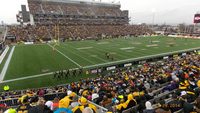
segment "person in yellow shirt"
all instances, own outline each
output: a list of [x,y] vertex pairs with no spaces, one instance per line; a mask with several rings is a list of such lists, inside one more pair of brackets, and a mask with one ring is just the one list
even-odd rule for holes
[[72,92],[67,96],[66,96],[62,99],[59,101],[59,108],[68,108],[73,101],[73,97],[77,96],[76,93]]
[[80,105],[75,107],[72,109],[73,113],[82,113],[84,109],[88,107],[92,109],[93,113],[97,113],[97,109],[96,106],[93,105],[88,103],[87,99],[83,97],[80,97],[78,101],[79,101]]
[[122,113],[124,109],[125,110],[127,107],[128,105],[125,101],[124,103],[124,99],[121,99],[120,102],[121,103],[115,106],[117,111],[117,112]]
[[182,90],[186,90],[188,88],[189,84],[187,80],[183,80],[185,81],[179,83],[179,89]]
[[133,94],[129,94],[126,102],[127,106],[126,109],[133,107],[137,105],[137,103],[133,96]]

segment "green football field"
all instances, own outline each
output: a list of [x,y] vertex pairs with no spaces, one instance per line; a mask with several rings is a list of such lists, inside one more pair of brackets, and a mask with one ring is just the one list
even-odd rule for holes
[[[106,39],[98,41],[92,40],[78,41],[74,41],[61,43],[54,47],[54,44],[47,44],[25,45],[16,45],[14,50],[4,77],[3,78],[3,83],[0,84],[1,90],[3,86],[8,84],[11,89],[18,89],[40,87],[47,86],[51,86],[68,82],[76,81],[82,78],[94,77],[98,76],[90,74],[88,75],[84,74],[77,77],[73,77],[66,79],[60,80],[56,80],[52,79],[52,72],[60,70],[72,69],[77,68],[82,68],[86,69],[95,67],[121,63],[141,58],[150,57],[156,55],[166,54],[172,52],[176,52],[180,50],[185,50],[195,48],[200,48],[200,40],[196,39],[168,38],[170,37],[160,37],[135,37],[112,39]],[[1,71],[6,63],[5,63],[8,59],[9,54],[11,54],[11,50],[15,46],[11,46],[5,58],[0,66]],[[106,54],[107,52],[114,59],[107,59]]]

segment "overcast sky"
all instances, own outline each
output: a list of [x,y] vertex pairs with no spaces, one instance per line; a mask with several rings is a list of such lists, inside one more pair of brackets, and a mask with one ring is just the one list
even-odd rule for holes
[[[137,24],[140,23],[156,23],[160,24],[164,23],[169,24],[174,24],[183,23],[192,24],[193,20],[193,17],[195,13],[200,12],[200,0],[102,0],[102,2],[112,2],[112,1],[116,2],[120,1],[122,10],[129,10],[129,15],[131,18],[131,23]],[[0,3],[0,21],[4,21],[6,23],[16,23],[16,15],[17,13],[20,9],[20,5],[23,4],[27,5],[27,0],[1,0]],[[92,1],[90,0],[82,0],[85,1]],[[153,22],[153,17],[155,17],[154,21]]]

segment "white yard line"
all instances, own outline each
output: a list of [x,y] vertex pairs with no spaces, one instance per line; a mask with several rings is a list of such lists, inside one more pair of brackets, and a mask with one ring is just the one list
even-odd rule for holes
[[[110,53],[110,51],[103,49],[98,48],[98,46],[97,46],[94,48],[100,51],[102,51],[106,53]],[[126,55],[116,54],[118,56],[125,58]],[[90,42],[92,44],[96,44],[91,42]],[[110,47],[110,46],[109,45],[109,47]]]
[[90,49],[94,48],[90,46],[91,47],[85,47],[75,48],[78,50]]
[[100,57],[96,56],[93,57],[96,58],[104,62],[108,62],[107,61]]
[[9,46],[6,46],[6,48],[3,52],[0,57],[0,64],[1,64],[7,53],[9,49]]
[[[95,63],[87,59],[86,58],[79,55],[71,51],[70,50],[71,53],[82,58],[83,59],[91,63],[91,64],[95,64]],[[64,49],[66,48],[62,47],[60,47]],[[66,45],[65,43],[64,45]],[[69,47],[71,47],[70,45]],[[79,49],[79,51],[80,51],[80,50]]]
[[[80,50],[80,49],[77,49],[70,45],[64,44],[65,45],[75,49],[80,52],[84,53],[83,51]],[[95,58],[100,60],[104,62],[108,62],[105,60],[97,56],[93,56]],[[81,57],[80,55],[76,54],[78,56],[86,60],[86,61],[90,62],[90,63],[95,64],[95,63],[83,57]],[[85,54],[90,55],[90,54],[86,53]],[[93,47],[92,47],[93,48]],[[73,53],[73,52],[72,52]],[[75,54],[75,53],[74,54]]]
[[153,44],[149,45],[146,45],[146,47],[157,47],[159,45],[157,44]]
[[87,66],[82,67],[84,68],[89,68],[93,67],[106,65],[111,64],[120,63],[130,61],[139,60],[147,58],[159,56],[171,54],[182,52],[189,51],[197,49],[200,49],[200,47],[196,48],[194,48],[182,50],[170,52],[162,53],[161,54],[149,55],[141,57],[133,58],[123,60],[113,61],[115,62],[110,62],[99,64]]
[[11,51],[6,61],[6,63],[5,63],[0,75],[0,82],[3,81],[4,78],[6,73],[11,60],[12,56],[14,52],[15,46],[13,46]]
[[126,50],[135,49],[135,47],[127,47],[123,48],[118,48],[121,50]]
[[[174,53],[182,52],[189,51],[197,49],[200,49],[200,47],[196,48],[187,49],[178,51],[163,53],[154,55],[150,55],[142,57],[128,59],[122,60],[111,62],[104,63],[95,65],[85,66],[81,68],[87,69],[85,68],[91,68],[92,67],[105,65],[109,64],[113,64],[123,62],[129,61],[138,60],[146,58],[158,56],[163,55],[168,55]],[[14,79],[6,80],[1,82],[1,83],[5,83],[15,81],[22,80],[26,79],[35,78],[39,77],[53,74],[53,72],[48,72],[50,73],[39,74],[30,76],[22,77]],[[75,68],[73,69],[77,69],[79,68]]]
[[69,60],[75,64],[80,68],[83,67],[76,62],[70,58],[60,51],[49,44],[46,45],[48,45],[52,48],[54,49],[59,53]]

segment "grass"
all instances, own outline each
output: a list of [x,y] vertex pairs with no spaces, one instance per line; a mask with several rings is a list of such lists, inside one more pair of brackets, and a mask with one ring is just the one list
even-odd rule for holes
[[1,83],[0,86],[0,92],[2,92],[5,85],[9,85],[11,91],[12,90],[19,90],[26,89],[35,88],[44,87],[53,86],[69,83],[78,81],[85,78],[93,78],[98,76],[95,74],[87,74],[89,75],[84,74],[77,76],[76,77],[72,76],[68,78],[64,78],[60,80],[56,79],[53,79],[53,75],[49,74],[51,75],[43,76],[42,79],[39,77],[30,79],[15,81],[7,83]]
[[55,71],[60,69],[71,68],[75,67],[75,65],[69,61],[65,60],[65,58],[61,55],[51,51],[53,50],[47,45],[38,45],[34,46],[28,45],[30,46],[16,46],[15,50],[13,54],[8,70],[4,79],[6,80],[11,79],[18,77],[22,77],[25,75],[30,75],[42,73],[45,73],[45,70],[50,71]]
[[[158,37],[131,37],[126,39],[122,38],[114,39],[108,39],[97,41],[93,40],[89,40],[72,42],[68,42],[60,43],[60,45],[55,47],[58,51],[52,49],[49,45],[45,44],[33,45],[17,45],[14,52],[6,74],[4,80],[8,80],[22,77],[31,76],[38,74],[56,71],[65,69],[78,68],[78,65],[82,66],[82,67],[99,64],[113,62],[113,61],[105,57],[105,53],[110,53],[114,57],[114,61],[124,60],[132,58],[136,58],[145,56],[152,55],[181,50],[193,48],[200,47],[200,40],[196,39],[189,39]],[[50,76],[42,76],[44,77],[39,77],[25,80],[21,80],[7,83],[14,89],[29,88],[46,86],[51,85],[62,84],[58,81],[52,80]],[[64,83],[71,82],[71,79],[61,82]],[[79,78],[90,76],[80,75]],[[169,46],[171,42],[175,45]],[[75,81],[79,79],[71,78]],[[1,84],[2,87],[5,84]],[[68,60],[71,59],[72,61]]]

